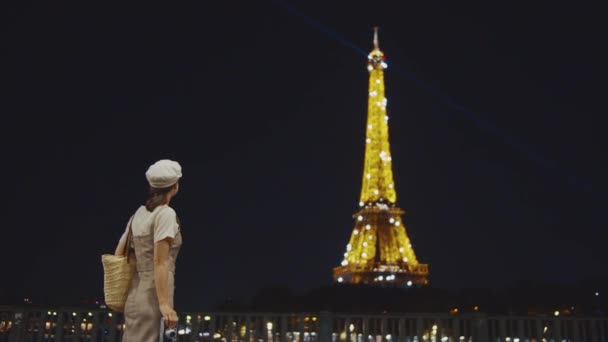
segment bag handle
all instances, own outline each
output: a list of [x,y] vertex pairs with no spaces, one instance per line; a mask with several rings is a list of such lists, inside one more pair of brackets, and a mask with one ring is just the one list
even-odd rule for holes
[[130,253],[129,251],[132,240],[132,223],[134,218],[134,214],[130,219],[129,224],[128,231],[125,245],[123,251],[123,255],[126,255],[127,259],[127,263],[129,263],[130,257]]

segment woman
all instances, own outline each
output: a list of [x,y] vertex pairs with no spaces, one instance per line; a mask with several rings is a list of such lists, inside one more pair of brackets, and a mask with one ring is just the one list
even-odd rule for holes
[[161,160],[150,166],[146,173],[146,177],[150,186],[149,195],[145,204],[138,209],[131,219],[115,251],[115,255],[122,255],[130,226],[132,231],[132,241],[130,252],[135,254],[136,266],[137,270],[131,282],[124,312],[126,326],[123,335],[122,342],[135,342],[162,341],[164,325],[173,329],[177,323],[177,314],[173,307],[175,261],[182,243],[182,239],[176,213],[169,205],[171,200],[177,193],[179,189],[179,180],[182,176],[181,167],[177,162],[169,160]]

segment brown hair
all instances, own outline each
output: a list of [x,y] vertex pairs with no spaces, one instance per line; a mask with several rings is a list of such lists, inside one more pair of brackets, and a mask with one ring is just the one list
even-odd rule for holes
[[166,195],[177,185],[173,185],[165,188],[157,188],[151,187],[149,188],[148,197],[145,204],[146,209],[151,212],[160,205],[165,204],[166,200]]

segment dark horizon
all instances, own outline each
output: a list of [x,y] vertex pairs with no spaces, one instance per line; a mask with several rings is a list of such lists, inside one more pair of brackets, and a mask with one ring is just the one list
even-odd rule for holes
[[431,286],[444,289],[510,287],[525,279],[554,284],[573,284],[591,278],[607,279],[603,209],[608,197],[604,89],[603,21],[600,9],[556,3],[454,4],[440,1],[396,5],[389,2],[349,4],[269,1],[254,4],[243,2],[155,6],[29,3],[16,4],[5,11],[2,113],[5,132],[0,138],[5,151],[2,172],[8,191],[0,256],[6,276],[0,282],[0,300],[22,294],[40,298],[93,298],[102,296],[101,253],[112,253],[129,217],[146,196],[145,169],[158,158],[179,160],[184,172],[180,193],[172,203],[183,224],[184,245],[176,267],[176,305],[207,307],[227,297],[247,298],[264,288],[281,284],[300,293],[331,284],[331,268],[339,264],[353,226],[361,184],[367,93],[366,53],[372,49],[372,26],[380,26],[380,43],[389,60],[386,78],[392,158],[399,206],[407,212],[403,219],[419,260],[430,264]]

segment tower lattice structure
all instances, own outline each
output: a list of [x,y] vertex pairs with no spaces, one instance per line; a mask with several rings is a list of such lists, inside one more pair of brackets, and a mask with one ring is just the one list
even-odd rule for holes
[[379,47],[377,27],[374,29],[374,48],[368,56],[369,89],[364,168],[359,211],[353,215],[355,225],[345,251],[341,265],[333,269],[334,281],[347,283],[401,286],[428,285],[429,266],[418,261],[402,219],[405,212],[397,206],[397,195],[393,178],[392,159],[390,151],[387,106],[387,100],[385,96],[384,71],[387,67],[386,57]]

